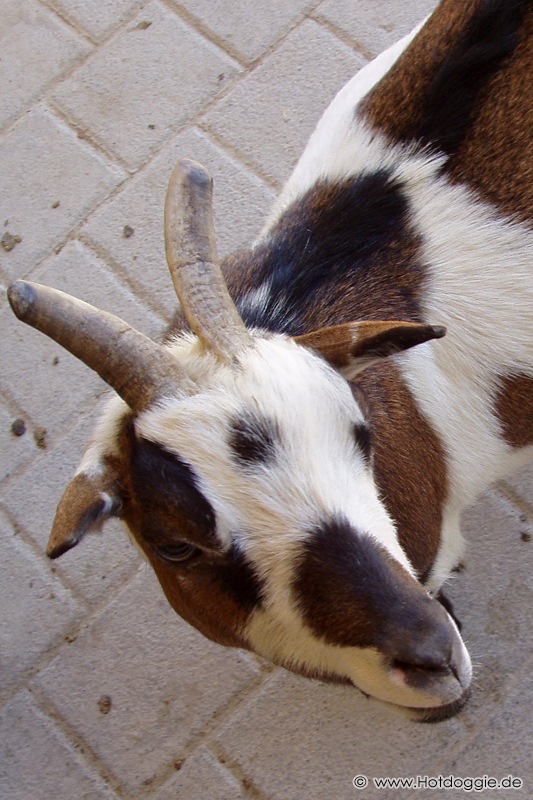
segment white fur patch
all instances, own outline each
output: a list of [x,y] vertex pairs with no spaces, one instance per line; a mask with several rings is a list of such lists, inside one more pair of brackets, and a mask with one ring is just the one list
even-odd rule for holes
[[407,185],[412,219],[422,238],[422,256],[428,270],[427,290],[423,299],[423,315],[428,322],[446,325],[448,334],[442,341],[414,349],[398,357],[403,374],[417,402],[442,440],[448,457],[449,477],[449,494],[443,530],[443,547],[435,566],[432,584],[436,584],[460,557],[461,544],[457,526],[460,511],[492,483],[531,459],[533,448],[517,451],[505,443],[494,407],[499,378],[516,374],[533,375],[533,276],[531,262],[533,231],[520,223],[499,217],[496,211],[463,187],[450,185],[444,178],[434,178],[417,186]]
[[264,313],[269,303],[271,290],[271,281],[267,281],[257,288],[248,292],[243,298],[239,299],[238,307],[242,315],[252,312],[257,313]]
[[[207,356],[200,359],[186,353],[186,339],[173,345],[200,390],[197,395],[168,400],[140,415],[136,425],[138,434],[157,442],[189,463],[199,478],[201,489],[226,529],[232,531],[262,577],[282,587],[285,577],[276,578],[277,571],[292,570],[290,550],[324,520],[333,517],[344,517],[358,530],[374,537],[411,573],[411,567],[398,543],[394,526],[378,497],[372,476],[363,456],[354,445],[351,427],[364,419],[346,382],[320,358],[283,336],[257,338],[253,347],[241,354],[239,369],[232,369]],[[275,422],[279,435],[274,460],[245,471],[238,462],[229,444],[231,424],[247,411]]]
[[383,138],[378,141],[372,131],[355,122],[356,109],[361,101],[368,93],[385,75],[422,28],[426,20],[422,20],[409,34],[382,53],[363,68],[340,90],[322,116],[293,172],[276,201],[258,241],[266,237],[269,231],[288,207],[311,188],[317,180],[326,179],[333,180],[342,179],[376,169],[386,168],[392,160],[397,164],[397,158]]
[[95,426],[93,434],[87,445],[81,461],[76,471],[76,475],[83,473],[91,480],[100,477],[104,468],[104,456],[114,454],[118,456],[117,441],[123,418],[130,411],[127,405],[119,396],[114,395],[106,399],[101,413]]

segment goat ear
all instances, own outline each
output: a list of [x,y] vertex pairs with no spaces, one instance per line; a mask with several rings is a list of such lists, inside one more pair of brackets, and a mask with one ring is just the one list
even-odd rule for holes
[[120,516],[122,504],[118,491],[118,479],[111,466],[106,466],[95,479],[82,472],[77,474],[68,485],[62,496],[57,508],[46,552],[50,558],[55,559],[76,545],[88,531],[101,528],[104,521],[113,516]]
[[445,327],[398,321],[363,321],[325,328],[294,337],[295,342],[316,351],[348,379],[355,377],[359,372],[383,358],[389,356],[430,340],[443,337],[446,332]]

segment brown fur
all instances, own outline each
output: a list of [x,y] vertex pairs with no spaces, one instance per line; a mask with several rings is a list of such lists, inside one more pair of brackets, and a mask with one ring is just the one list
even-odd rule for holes
[[508,377],[502,381],[496,400],[496,412],[501,423],[504,437],[508,444],[516,448],[533,445],[533,414],[531,405],[533,396],[533,378],[523,375],[515,377]]
[[341,520],[334,519],[311,532],[303,543],[292,587],[305,622],[314,633],[329,644],[348,647],[376,647],[384,657],[394,658],[416,664],[417,657],[424,649],[425,634],[433,635],[441,622],[447,627],[442,607],[438,602],[429,598],[423,588],[392,558],[388,552],[369,537],[353,529]]
[[297,343],[320,353],[331,365],[338,369],[348,368],[352,362],[359,360],[363,363],[369,360],[385,357],[410,348],[434,338],[440,338],[446,331],[442,327],[395,321],[363,321],[323,328],[293,338]]
[[[141,537],[137,526],[138,517],[133,510],[128,509],[124,519],[130,530],[150,562],[170,605],[180,616],[210,639],[225,646],[249,648],[241,633],[249,617],[250,610],[239,603],[218,585],[215,576],[217,567],[216,560],[203,555],[201,563],[185,567],[168,563],[157,556]],[[176,520],[176,529],[179,530],[180,520]]]
[[457,39],[472,17],[479,0],[464,0],[460,3],[455,0],[443,0],[412,43],[362,104],[362,109],[367,118],[393,141],[401,141],[409,137],[409,131],[414,130],[420,121],[420,110],[423,105],[427,85],[445,57],[449,55],[456,45]]
[[[408,227],[402,227],[390,241],[373,255],[372,265],[361,275],[355,269],[342,280],[328,286],[327,290],[316,294],[312,302],[301,309],[300,322],[303,331],[287,331],[292,334],[308,332],[331,326],[362,320],[379,321],[386,319],[416,322],[422,322],[420,305],[424,290],[426,273],[420,261],[421,239]],[[268,255],[268,243],[264,249],[260,246],[249,252],[238,253],[225,260],[222,266],[231,295],[235,300],[260,285],[263,278],[261,266]],[[183,319],[178,312],[171,326],[172,331],[183,329]],[[301,214],[305,225],[306,211],[304,207]]]
[[[251,610],[250,604],[238,600],[224,586],[219,577],[226,560],[224,554],[216,552],[212,536],[207,536],[205,542],[201,540],[202,533],[200,525],[194,535],[198,538],[198,545],[206,547],[202,558],[189,564],[173,564],[158,555],[143,535],[141,528],[147,519],[161,525],[160,510],[147,506],[145,501],[140,506],[135,494],[131,460],[134,432],[133,421],[130,417],[121,430],[119,446],[121,457],[113,466],[121,476],[123,507],[122,519],[151,564],[169,603],[178,614],[210,639],[226,646],[248,647],[241,634]],[[166,536],[179,538],[185,522],[195,522],[184,519],[168,508],[165,513],[164,526]],[[245,574],[239,578],[245,580]]]
[[521,33],[521,41],[514,53],[503,68],[489,83],[479,104],[471,132],[449,165],[449,173],[452,180],[466,183],[482,195],[484,199],[496,205],[503,214],[512,215],[524,221],[531,220],[533,213],[533,149],[531,139],[533,124],[533,4],[530,5]]
[[445,455],[440,440],[417,407],[398,371],[389,361],[368,369],[357,378],[355,385],[366,397],[366,415],[371,425],[374,448],[374,470],[376,481],[386,508],[396,522],[400,543],[421,579],[426,579],[439,547],[443,508],[447,494],[447,475]]
[[[475,103],[471,127],[457,152],[452,155],[445,171],[452,180],[467,184],[504,213],[530,221],[533,207],[533,152],[530,136],[524,134],[531,131],[533,102],[531,92],[533,69],[533,5],[529,4],[520,31],[520,41],[513,54],[502,63],[502,68],[489,80]],[[392,140],[406,140],[418,126],[426,88],[442,61],[453,49],[480,4],[480,0],[464,0],[463,4],[452,0],[443,0],[415,40],[363,104],[364,112],[371,122]]]

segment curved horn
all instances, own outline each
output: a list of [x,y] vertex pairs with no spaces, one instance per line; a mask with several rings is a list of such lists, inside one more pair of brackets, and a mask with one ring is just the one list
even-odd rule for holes
[[165,244],[168,264],[176,292],[186,317],[191,327],[204,344],[224,360],[231,361],[239,350],[251,344],[252,338],[242,320],[228,291],[217,257],[212,211],[212,178],[202,166],[190,160],[184,160],[175,167],[170,178],[165,205]]
[[96,372],[133,410],[141,411],[156,399],[168,393],[174,393],[190,380],[183,369],[174,358],[161,347],[117,317],[55,289],[23,281],[16,281],[8,288],[8,297],[11,307],[18,318],[50,337]]

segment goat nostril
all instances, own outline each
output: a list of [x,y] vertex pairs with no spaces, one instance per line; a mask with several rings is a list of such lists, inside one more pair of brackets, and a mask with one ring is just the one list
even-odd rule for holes
[[430,673],[436,676],[445,676],[452,673],[456,674],[452,666],[448,663],[438,663],[437,661],[417,662],[409,662],[398,659],[393,659],[391,666],[395,669],[399,670],[407,675],[422,675]]

